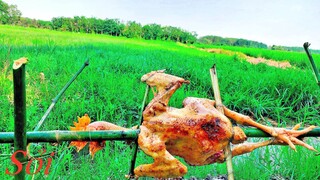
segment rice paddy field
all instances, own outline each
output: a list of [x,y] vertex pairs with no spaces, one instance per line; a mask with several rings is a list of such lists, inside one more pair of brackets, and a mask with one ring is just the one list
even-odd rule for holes
[[[301,69],[306,69],[310,68],[310,64],[308,60],[306,58],[306,53],[275,50],[266,49],[252,48],[241,47],[231,46],[220,46],[206,45],[200,44],[196,46],[198,47],[205,48],[220,48],[225,50],[229,50],[234,52],[243,53],[251,57],[260,57],[268,59],[270,59],[278,61],[288,61],[293,65]],[[314,59],[317,59],[316,64],[318,68],[320,65],[319,58],[320,60],[320,54],[314,54],[312,55]],[[301,46],[302,48],[302,43]]]
[[[170,102],[170,106],[181,107],[183,99],[189,96],[201,97],[213,99],[213,95],[209,71],[214,63],[217,67],[221,94],[224,105],[236,111],[250,116],[260,123],[282,127],[289,127],[301,122],[303,126],[320,125],[320,89],[316,82],[306,55],[302,53],[282,52],[245,48],[229,48],[229,50],[243,52],[248,55],[252,50],[257,54],[250,54],[257,57],[260,52],[262,57],[289,61],[295,67],[283,69],[262,64],[252,64],[235,55],[214,54],[172,42],[152,41],[114,37],[103,35],[71,33],[0,25],[0,132],[10,132],[14,131],[12,65],[13,61],[22,57],[26,57],[30,60],[26,67],[27,99],[27,130],[32,131],[56,95],[89,57],[91,63],[80,75],[61,98],[40,130],[69,130],[78,117],[87,113],[93,121],[107,121],[126,127],[131,127],[139,123],[140,109],[146,85],[139,81],[141,76],[153,70],[166,69],[167,73],[179,76],[191,81],[190,85],[185,85],[176,92]],[[34,144],[31,154],[40,154],[41,149],[45,149],[49,152],[55,152],[48,174],[44,174],[44,168],[38,173],[34,175],[26,175],[27,179],[124,179],[129,170],[132,151],[132,146],[118,141],[106,142],[106,147],[97,153],[93,159],[89,156],[87,147],[79,153],[66,142],[57,144],[43,143]],[[249,154],[233,158],[233,166],[236,179],[320,179],[320,157],[313,152],[301,147],[297,147],[297,153],[286,146],[272,146],[259,149]],[[188,166],[188,172],[184,179],[196,178],[201,179],[227,174],[225,164],[213,164],[205,166]],[[10,156],[13,152],[13,144],[0,144],[0,179],[12,179],[13,176],[5,174],[6,167],[13,172]],[[143,152],[139,150],[136,164],[151,163],[152,159],[146,156]],[[308,143],[320,150],[320,138],[304,138]],[[38,168],[39,164],[35,160],[30,169]],[[316,63],[320,68],[320,57],[314,56]],[[263,139],[254,139],[255,142]]]

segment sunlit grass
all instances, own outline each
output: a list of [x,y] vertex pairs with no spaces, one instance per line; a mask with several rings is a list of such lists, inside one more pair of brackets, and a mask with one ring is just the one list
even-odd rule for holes
[[[152,70],[167,69],[167,72],[182,77],[191,81],[190,85],[185,85],[177,91],[170,102],[172,106],[181,107],[183,99],[188,96],[203,97],[213,99],[209,70],[213,64],[217,64],[221,95],[225,105],[241,113],[252,116],[258,121],[266,123],[262,119],[267,117],[277,122],[279,126],[291,126],[296,123],[311,124],[319,125],[319,96],[320,90],[315,82],[311,70],[289,69],[280,69],[267,66],[263,64],[253,65],[234,56],[213,54],[182,46],[173,42],[151,41],[113,37],[102,35],[94,35],[58,32],[54,31],[5,26],[0,26],[0,86],[0,97],[1,131],[13,131],[13,91],[11,65],[14,60],[23,56],[28,57],[30,61],[27,67],[27,128],[30,132],[36,125],[55,96],[64,85],[82,65],[86,59],[90,57],[90,64],[61,98],[41,130],[67,130],[78,117],[88,112],[93,121],[104,120],[128,127],[136,125],[139,121],[139,110],[144,93],[145,85],[139,81],[142,75]],[[109,143],[104,150],[97,153],[93,161],[85,149],[78,156],[74,149],[68,148],[68,143],[62,143],[57,146],[42,142],[39,147],[46,148],[48,152],[56,152],[49,175],[39,174],[35,175],[36,179],[48,178],[53,179],[79,179],[85,177],[93,179],[122,179],[128,171],[132,151],[129,146],[121,142]],[[306,177],[313,177],[317,179],[319,168],[319,157],[314,157],[312,152],[299,148],[297,154],[285,147],[278,147],[266,157],[261,156],[263,151],[258,150],[248,156],[236,157],[234,165],[237,179],[267,179],[276,174],[294,179],[302,179]],[[226,174],[225,163],[198,167],[190,167],[186,179],[192,176],[204,178],[208,175]],[[270,166],[266,166],[262,161],[270,161],[271,156],[280,155],[273,163],[281,163],[281,169],[277,170]],[[140,151],[138,155],[137,164],[149,163],[153,161]],[[1,172],[11,165],[9,157],[1,157]],[[13,153],[10,145],[1,145],[0,154],[9,154]],[[292,165],[293,160],[304,159],[302,166],[308,166],[308,170]],[[10,179],[11,177],[1,173],[0,179]],[[318,140],[310,142],[319,149]],[[41,79],[39,73],[45,74],[45,79]],[[28,175],[28,180],[33,177]],[[38,149],[34,149],[36,155]]]
[[[212,47],[219,48],[227,50],[229,50],[237,52],[241,52],[249,56],[254,57],[263,57],[263,58],[275,60],[280,61],[288,61],[293,65],[299,68],[304,69],[310,68],[310,63],[306,53],[302,52],[293,52],[277,50],[262,49],[256,48],[234,47],[236,46],[204,46],[204,48],[208,48]],[[314,60],[318,68],[319,66],[320,68],[320,54],[312,54]],[[200,47],[202,47],[201,44]]]

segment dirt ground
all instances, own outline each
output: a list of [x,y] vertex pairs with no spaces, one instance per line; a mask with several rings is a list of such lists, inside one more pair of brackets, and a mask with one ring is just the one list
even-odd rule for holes
[[257,64],[261,63],[268,64],[266,65],[271,66],[285,69],[286,68],[290,68],[292,67],[290,63],[287,61],[280,61],[282,62],[278,61],[272,60],[259,57],[259,58],[250,57],[246,60],[249,62],[253,64]]
[[263,63],[269,66],[271,66],[284,69],[286,68],[290,68],[293,66],[287,61],[276,61],[271,59],[267,59],[260,57],[257,58],[245,55],[244,53],[231,51],[227,50],[219,49],[205,49],[205,51],[212,53],[222,54],[231,55],[236,55],[240,57],[241,58],[246,59],[249,63],[256,64]]

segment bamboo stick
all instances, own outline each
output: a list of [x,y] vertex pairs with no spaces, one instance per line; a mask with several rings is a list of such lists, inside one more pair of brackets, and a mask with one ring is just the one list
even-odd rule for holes
[[[116,130],[102,131],[104,130],[94,131],[66,131],[56,130],[54,131],[33,131],[27,132],[27,141],[28,143],[35,142],[52,142],[75,141],[91,141],[114,140],[133,140],[137,138],[139,131],[140,130],[128,130],[124,131]],[[0,143],[12,143],[14,134],[13,132],[4,132],[0,133]]]
[[[130,166],[129,173],[129,178],[133,179],[134,177],[134,169],[137,155],[138,147],[138,140],[136,137],[135,143],[133,148],[133,152]],[[146,88],[143,101],[141,107],[140,117],[140,121],[138,125],[138,130],[143,121],[143,112],[146,106],[147,98],[148,100],[148,95],[150,91],[150,88],[148,84],[146,87]]]
[[51,104],[41,119],[38,123],[36,127],[35,126],[34,131],[38,131],[50,113],[59,99],[61,97],[71,84],[78,76],[83,70],[83,69],[89,65],[89,59],[87,59],[83,65],[78,71],[69,81],[61,90],[55,98],[53,99]]
[[[220,94],[219,86],[218,81],[217,73],[216,69],[216,65],[213,65],[213,66],[210,70],[211,79],[212,83],[212,87],[214,92],[215,102],[217,110],[224,114],[223,106]],[[228,180],[234,180],[234,177],[232,163],[232,154],[230,144],[230,142],[229,142],[224,151],[225,152],[226,162],[228,174]]]
[[[35,142],[53,142],[76,141],[90,141],[113,140],[119,140],[123,141],[128,140],[134,140],[137,138],[140,131],[138,130],[131,130],[121,131],[117,130],[109,131],[65,131],[55,130],[53,131],[31,131],[26,133],[28,143]],[[271,135],[264,132],[258,129],[254,128],[243,128],[244,131],[247,137],[271,137]],[[14,143],[14,132],[0,132],[0,143]],[[320,137],[320,126],[307,133],[300,137]],[[287,129],[292,129],[291,127]],[[302,130],[303,128],[298,129]]]
[[[243,128],[244,132],[245,133],[247,137],[272,137],[271,135],[259,129],[255,128]],[[319,137],[320,135],[320,127],[318,127],[309,132],[298,137],[304,138],[302,137]],[[285,129],[292,130],[292,128],[291,128],[287,128]],[[299,128],[298,130],[303,130],[303,128]]]
[[[19,150],[26,151],[27,142],[26,129],[26,95],[25,72],[25,65],[27,62],[27,58],[21,58],[15,61],[14,60],[13,68],[13,72],[14,94],[14,151],[16,152]],[[25,170],[27,158],[22,153],[18,153],[16,156],[17,160],[21,162],[24,162],[22,168],[21,172],[15,175],[15,179],[17,180],[21,180],[25,179]],[[18,166],[15,166],[15,171],[17,171]]]
[[[35,128],[34,127],[34,131],[38,131],[41,127],[49,115],[56,104],[60,98],[73,82],[83,70],[83,69],[89,65],[89,59],[87,59],[84,63],[83,65],[76,73],[66,84],[60,91],[57,96],[53,99],[51,104],[42,117]],[[27,148],[28,150],[28,155],[31,155],[31,153],[30,149],[32,149],[33,144],[28,144]]]
[[320,75],[318,70],[312,57],[311,53],[308,48],[309,48],[309,47],[311,44],[307,42],[306,41],[303,45],[304,48],[306,52],[312,66],[313,71],[318,85],[320,86]]

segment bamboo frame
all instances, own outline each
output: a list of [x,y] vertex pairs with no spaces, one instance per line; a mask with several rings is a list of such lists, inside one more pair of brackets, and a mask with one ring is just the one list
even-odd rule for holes
[[[94,131],[64,131],[60,130],[46,131],[31,131],[26,133],[27,143],[36,142],[53,142],[76,141],[87,141],[118,140],[120,141],[133,140],[137,139],[140,130],[136,130],[128,130],[124,131],[116,130],[102,131],[104,130]],[[244,131],[247,137],[271,137],[270,135],[258,129],[254,128],[243,128]],[[0,132],[0,143],[14,143],[14,132]],[[301,137],[320,137],[320,128],[319,126]],[[287,128],[290,129],[292,128]],[[304,128],[299,128],[302,129]]]
[[[36,142],[51,142],[74,141],[92,141],[115,140],[135,140],[135,147],[130,169],[130,175],[134,175],[133,172],[138,147],[137,138],[140,131],[138,130],[114,131],[37,131],[41,126],[60,97],[85,67],[90,64],[87,60],[84,65],[70,81],[66,85],[53,100],[51,105],[46,112],[36,127],[33,132],[26,132],[26,99],[25,76],[25,65],[27,62],[27,58],[22,58],[15,61],[13,65],[14,96],[14,114],[15,112],[14,121],[14,132],[0,132],[0,143],[14,143],[14,151],[20,150],[25,151],[27,150],[27,143]],[[212,78],[212,83],[215,95],[217,110],[221,109],[222,105],[218,84],[217,74],[216,74],[215,65],[210,71]],[[265,133],[260,130],[253,128],[247,128],[243,130],[248,137],[270,137],[270,135]],[[226,149],[227,155],[228,179],[234,179],[231,159],[230,146]],[[23,168],[21,172],[15,175],[15,179],[25,179],[25,169],[26,163],[23,163]],[[316,128],[303,136],[320,136],[320,128]],[[149,85],[147,87],[142,106],[142,112],[144,108],[149,91]],[[21,162],[26,162],[27,158],[20,153],[15,156]],[[142,121],[142,114],[141,116],[141,123]]]

